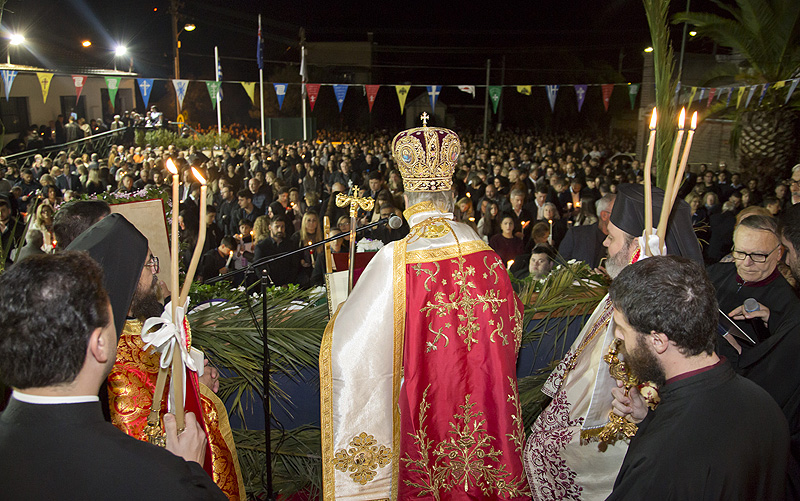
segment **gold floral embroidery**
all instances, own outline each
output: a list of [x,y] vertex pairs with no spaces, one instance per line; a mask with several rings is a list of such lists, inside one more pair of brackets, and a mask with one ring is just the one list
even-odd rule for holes
[[511,415],[514,428],[513,433],[506,435],[516,447],[517,452],[521,455],[523,447],[525,443],[524,427],[523,427],[521,406],[520,406],[516,381],[512,377],[508,376],[508,380],[511,388],[511,392],[507,397],[507,402],[512,402],[516,413]]
[[474,297],[471,290],[477,287],[468,278],[475,275],[475,268],[471,266],[464,269],[465,258],[461,257],[451,261],[458,264],[458,269],[452,273],[453,282],[459,289],[448,296],[441,291],[434,293],[435,304],[430,301],[420,310],[428,315],[435,312],[439,317],[444,317],[451,311],[457,311],[459,322],[457,329],[458,336],[463,338],[469,352],[473,344],[479,341],[473,335],[481,330],[475,310],[481,306],[484,312],[491,307],[492,313],[497,313],[499,306],[508,299],[500,298],[498,290],[488,290],[485,295],[478,294]]
[[429,212],[438,211],[435,205],[430,201],[423,201],[412,206],[403,211],[403,215],[406,220],[409,220],[411,216],[420,213],[425,212]]
[[500,267],[502,270],[503,263],[499,258],[495,257],[495,262],[490,265],[486,262],[489,256],[484,256],[483,262],[488,271],[488,274],[484,274],[484,278],[488,279],[489,274],[493,276],[495,286],[498,282],[499,278],[498,272],[494,268]]
[[410,251],[406,254],[406,263],[424,263],[436,261],[442,261],[454,258],[460,255],[467,255],[485,250],[491,250],[483,240],[473,240],[462,243],[430,249],[426,249]]
[[[437,350],[437,346],[436,345],[439,341],[441,337],[445,338],[444,348],[449,344],[449,337],[443,333],[443,328],[439,328],[438,330],[434,330],[432,324],[429,324],[429,331],[436,335],[433,341],[426,342],[426,353]],[[444,328],[449,328],[452,326],[448,323],[444,324]]]
[[350,440],[349,449],[341,449],[335,453],[335,468],[344,472],[351,471],[350,476],[354,482],[365,485],[375,477],[377,468],[387,466],[391,461],[392,450],[384,445],[378,445],[373,436],[363,432]]
[[[494,343],[494,338],[496,333],[503,341],[502,346],[508,345],[507,335],[503,333],[504,323],[502,316],[498,320],[498,321],[494,331],[490,335],[490,341]],[[495,324],[490,319],[490,325]]]
[[422,263],[418,263],[414,266],[412,266],[412,270],[416,272],[416,276],[419,277],[423,273],[429,276],[425,279],[424,286],[427,292],[431,290],[429,286],[429,280],[436,284],[437,280],[436,277],[440,270],[440,266],[437,262],[433,262],[436,268],[435,272],[431,270],[422,267]]
[[513,332],[516,348],[517,354],[521,348],[522,338],[522,314],[515,300],[514,305],[514,312],[512,317],[514,324],[512,332]]
[[459,406],[463,413],[455,413],[450,424],[451,438],[443,440],[434,446],[433,442],[427,435],[425,422],[430,405],[427,401],[428,385],[423,394],[420,404],[419,427],[417,433],[409,433],[419,451],[419,459],[412,459],[408,452],[402,459],[411,472],[419,473],[421,483],[405,480],[406,484],[420,490],[418,496],[430,495],[438,501],[442,491],[447,492],[454,487],[462,485],[465,492],[475,485],[487,496],[495,494],[512,497],[524,494],[525,483],[523,479],[508,480],[509,473],[501,460],[502,450],[495,450],[491,443],[497,440],[488,434],[485,428],[486,420],[481,418],[483,412],[477,412],[472,409],[476,404],[470,402],[471,395],[465,395],[465,404]]
[[412,228],[409,234],[408,243],[411,243],[421,238],[432,239],[440,238],[452,232],[453,231],[448,223],[448,219],[441,217],[430,217],[412,227]]

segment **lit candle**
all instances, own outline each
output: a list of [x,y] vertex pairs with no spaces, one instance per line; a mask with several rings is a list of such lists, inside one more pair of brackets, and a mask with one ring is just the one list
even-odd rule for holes
[[685,172],[692,143],[697,124],[697,112],[695,111],[692,116],[692,118],[689,133],[688,131],[687,139],[680,165],[676,176],[675,183],[676,183],[672,191],[671,204],[674,204],[677,194],[679,188]]
[[510,270],[515,261],[512,259],[513,260],[509,260],[507,264],[507,270]]
[[[657,111],[654,106],[649,128],[650,132],[649,136],[648,145],[644,169],[644,184],[645,210],[645,221],[644,236],[647,242],[653,225],[652,216],[652,186],[651,177],[652,165],[655,143],[657,116]],[[646,243],[645,248],[646,255],[650,256],[651,252],[649,247]]]
[[576,209],[580,209],[581,207],[581,201],[579,200],[577,201],[576,201],[575,205]]
[[469,192],[467,192],[466,195],[468,198],[471,198],[471,193]]
[[671,159],[667,179],[667,184],[658,227],[658,231],[659,243],[662,254],[665,250],[665,240],[667,222],[669,215],[669,205],[672,195],[672,190],[675,189],[675,175],[684,131],[685,119],[685,108],[682,108],[678,124],[678,132]]
[[[206,236],[207,226],[204,222],[206,217],[207,205],[204,203],[200,203],[200,225],[197,242],[190,263],[180,295],[179,305],[183,305],[185,302],[195,275],[200,259],[202,255]],[[196,179],[201,182],[200,201],[202,202],[206,200],[207,188],[206,180],[196,168],[192,167],[192,171]]]
[[572,206],[574,205],[570,202],[567,203],[567,208],[568,210],[572,210]]
[[[311,257],[311,266],[313,267],[315,266],[315,262],[314,249],[309,249],[309,250]],[[308,245],[311,246],[313,242],[309,240]]]
[[57,246],[57,242],[58,241],[54,240],[52,242],[52,247],[54,250]]
[[227,269],[230,265],[234,252],[234,251],[231,250],[229,253],[229,256],[226,262],[226,267]]
[[549,240],[552,244],[553,234],[553,220],[551,219],[548,220],[549,224]]
[[179,295],[179,267],[178,263],[179,251],[179,245],[178,232],[179,224],[178,220],[179,208],[179,191],[180,179],[178,170],[172,158],[169,158],[166,163],[167,168],[172,175],[172,197],[171,252],[171,265],[170,286],[172,297],[172,319],[176,318],[176,310],[178,303],[177,299]]

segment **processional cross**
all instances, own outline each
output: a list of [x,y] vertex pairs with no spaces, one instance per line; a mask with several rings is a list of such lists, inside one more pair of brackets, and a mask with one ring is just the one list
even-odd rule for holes
[[348,293],[352,291],[353,285],[354,266],[356,245],[356,233],[357,215],[359,207],[366,211],[372,210],[374,206],[374,200],[370,197],[359,197],[360,191],[357,186],[353,188],[353,195],[347,195],[343,193],[337,194],[336,203],[338,207],[350,206],[350,237],[349,260],[348,287]]

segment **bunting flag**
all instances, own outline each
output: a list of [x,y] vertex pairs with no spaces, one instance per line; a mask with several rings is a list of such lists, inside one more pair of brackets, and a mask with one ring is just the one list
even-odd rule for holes
[[205,81],[209,95],[211,99],[212,103],[212,109],[216,109],[217,103],[217,99],[219,92],[220,87],[222,82],[214,81]]
[[147,109],[151,93],[153,78],[141,78],[136,80],[144,103],[144,108]]
[[705,94],[705,88],[700,88],[700,94],[698,99],[698,103],[701,103]]
[[532,92],[532,86],[528,85],[517,85],[516,88],[517,92],[524,95],[530,96]]
[[320,90],[321,84],[307,84],[306,87],[310,107],[310,111],[314,112],[313,111],[318,95]]
[[749,107],[749,105],[755,92],[757,86],[753,85],[754,86],[751,86],[747,96],[745,104],[745,108]]
[[431,107],[432,113],[435,113],[435,107],[439,94],[440,94],[441,86],[432,85],[434,86],[427,86],[427,92],[429,96],[430,100]]
[[369,109],[370,113],[371,113],[380,85],[365,85],[365,89],[367,97]]
[[475,98],[476,91],[476,87],[471,85],[461,85],[457,88],[461,91],[472,95],[473,98]]
[[220,84],[218,88],[218,101],[222,102],[223,98],[223,93],[221,85],[223,80],[223,76],[221,64],[221,61],[217,61],[217,77],[216,79]]
[[247,94],[251,100],[252,104],[255,106],[255,102],[254,98],[255,94],[255,90],[256,82],[240,82]]
[[710,106],[713,99],[716,94],[717,90],[717,88],[712,88],[709,90],[709,94],[707,102],[707,107],[709,107]]
[[497,109],[500,99],[502,91],[502,87],[498,86],[489,86],[488,89],[489,96],[492,106],[494,113],[497,113]]
[[736,108],[738,109],[741,103],[744,93],[746,89],[744,86],[738,87],[737,102]]
[[14,80],[18,73],[18,71],[14,70],[2,70],[2,77],[4,86],[5,94],[7,101],[9,100],[9,94]]
[[688,101],[690,107],[693,101],[697,91],[697,87],[694,87],[694,86],[690,88],[690,97]]
[[727,107],[730,105],[730,101],[733,93],[733,87],[729,87],[728,89],[728,93],[725,106]]
[[758,106],[760,107],[767,91],[770,85],[769,83],[764,83],[763,86],[761,94],[759,99]]
[[173,79],[172,81],[176,95],[178,106],[178,110],[182,110],[182,104],[184,100],[188,87],[189,80],[177,79]]
[[105,79],[106,85],[108,92],[112,111],[114,110],[116,97],[121,81],[121,77],[108,77],[108,75]]
[[49,93],[50,84],[54,74],[45,72],[37,72],[36,75],[41,87],[43,97],[43,101],[45,104]]
[[547,85],[546,88],[547,95],[551,108],[551,112],[554,112],[554,107],[558,90],[559,90],[559,85]]
[[401,115],[403,114],[405,102],[409,92],[411,85],[396,85],[395,87],[399,102],[401,110]]
[[609,108],[610,100],[612,93],[614,89],[614,84],[603,84],[601,87],[602,91],[603,101],[606,113]]
[[301,48],[301,61],[299,73],[302,82],[306,82],[307,78],[307,69],[305,57],[306,53],[306,49],[303,45]]
[[76,75],[72,75],[73,82],[76,89],[76,105],[79,100],[83,86],[84,86],[87,78],[86,76]]
[[631,108],[633,110],[635,105],[635,101],[638,94],[640,88],[640,84],[636,83],[636,84],[629,83],[628,85]]
[[343,102],[344,102],[348,88],[348,84],[334,84],[333,87],[340,113],[342,110]]
[[282,109],[282,105],[287,91],[288,84],[284,83],[275,83],[273,84],[279,106],[279,109]]
[[798,84],[799,81],[800,83],[800,79],[794,79],[789,89],[787,96],[785,100],[785,105],[789,101]]
[[575,85],[574,88],[576,95],[578,107],[578,111],[580,112],[585,99],[586,93],[589,85]]

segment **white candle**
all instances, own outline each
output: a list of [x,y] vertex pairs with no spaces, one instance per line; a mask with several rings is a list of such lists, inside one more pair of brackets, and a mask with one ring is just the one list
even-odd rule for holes
[[171,252],[171,267],[170,286],[172,298],[172,318],[176,319],[176,309],[178,304],[179,292],[179,243],[178,232],[179,224],[178,220],[179,208],[179,191],[180,179],[178,169],[173,161],[170,157],[166,163],[167,168],[172,175],[172,197]]
[[552,244],[553,234],[553,220],[551,219],[548,220],[549,224],[549,240]]
[[229,252],[229,256],[226,262],[226,267],[227,269],[230,265],[234,253],[232,250]]
[[202,255],[206,236],[207,226],[205,222],[207,207],[206,203],[207,185],[204,178],[196,168],[192,167],[192,171],[194,175],[201,183],[200,200],[200,225],[197,242],[191,260],[180,295],[180,300],[179,304],[183,305],[185,302],[195,275],[200,259]]
[[670,208],[669,203],[671,199],[675,181],[675,175],[684,131],[685,117],[685,108],[682,108],[678,124],[678,133],[674,147],[670,164],[667,180],[667,184],[658,227],[658,235],[662,254],[665,250],[665,240],[667,221],[669,217]]
[[[644,185],[645,207],[645,225],[644,232],[645,240],[647,240],[652,229],[653,224],[652,217],[652,183],[651,179],[652,165],[655,143],[657,116],[657,109],[654,107],[649,127],[650,131],[648,145],[648,149],[644,169]],[[649,247],[646,243],[645,250],[646,255],[650,256],[651,252]]]
[[685,172],[692,143],[697,124],[697,113],[696,110],[693,114],[690,127],[679,168],[676,176],[674,189],[672,191],[671,203],[674,204],[677,197],[677,193]]

